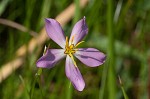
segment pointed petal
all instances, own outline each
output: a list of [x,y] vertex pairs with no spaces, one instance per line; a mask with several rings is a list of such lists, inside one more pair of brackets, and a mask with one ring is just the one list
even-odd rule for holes
[[91,67],[95,67],[101,65],[105,62],[106,57],[104,53],[101,52],[94,48],[79,48],[77,52],[74,54],[80,61],[86,65]]
[[74,45],[75,45],[82,40],[87,33],[88,33],[88,29],[85,21],[85,16],[84,18],[78,21],[73,28],[70,38],[69,42],[71,43],[71,40]]
[[46,30],[46,31],[49,37],[60,46],[63,48],[65,48],[65,43],[66,41],[65,40],[64,33],[62,29],[60,24],[58,24],[60,23],[56,21],[56,20],[48,18],[45,19],[46,26],[45,24]]
[[70,57],[67,55],[66,60],[66,68],[65,66],[66,75],[68,78],[72,83],[76,90],[77,89],[78,91],[82,91],[84,89],[85,85],[85,83],[79,70],[78,67],[75,67]]
[[60,60],[65,57],[64,50],[62,49],[48,49],[45,55],[43,55],[39,60],[38,58],[37,64],[36,62],[37,67],[46,68],[50,68],[54,67],[55,64]]

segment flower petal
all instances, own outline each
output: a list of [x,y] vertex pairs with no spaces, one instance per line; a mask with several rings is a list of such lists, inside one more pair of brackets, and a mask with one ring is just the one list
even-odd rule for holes
[[66,68],[65,66],[66,75],[68,78],[72,83],[76,90],[77,88],[78,91],[82,91],[84,89],[85,85],[85,83],[79,70],[78,67],[75,67],[72,60],[71,59],[67,54],[66,61]]
[[43,55],[39,60],[38,58],[37,64],[36,62],[37,67],[47,68],[51,68],[54,67],[55,64],[60,60],[65,57],[64,50],[62,49],[48,49],[45,55]]
[[66,41],[65,40],[64,33],[62,29],[60,24],[58,24],[60,23],[56,21],[56,20],[48,18],[45,19],[46,26],[45,24],[46,30],[46,31],[49,37],[60,46],[63,48],[65,48],[65,43]]
[[79,48],[77,52],[74,54],[80,61],[86,65],[91,67],[95,67],[101,65],[105,62],[106,57],[104,53],[101,52],[94,48]]
[[88,30],[85,20],[85,16],[84,18],[78,21],[73,28],[70,38],[69,42],[70,44],[72,40],[72,44],[76,45],[77,43],[81,41],[88,32]]

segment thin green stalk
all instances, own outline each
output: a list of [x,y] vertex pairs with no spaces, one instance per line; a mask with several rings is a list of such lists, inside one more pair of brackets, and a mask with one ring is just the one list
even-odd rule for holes
[[105,64],[103,68],[102,76],[101,87],[99,93],[99,99],[104,99],[104,94],[106,85],[106,81],[108,69],[108,64]]
[[24,80],[20,74],[19,77],[22,83],[24,88],[25,88],[27,94],[30,98],[30,93],[26,85]]
[[121,87],[122,92],[124,96],[124,99],[129,99],[124,89],[122,81],[120,77],[121,76],[118,76],[120,85]]
[[66,88],[67,86],[66,99],[72,99],[72,96],[73,88],[70,81],[68,79],[67,84]]
[[[38,21],[39,19],[37,28],[39,28],[40,26],[40,29],[43,24],[44,24],[44,20],[43,22],[44,18],[47,18],[49,16],[49,12],[51,8],[51,3],[52,5],[51,0],[44,0],[42,3],[42,7],[40,13],[40,15]],[[36,30],[37,30],[37,29],[36,28]]]
[[42,72],[42,68],[39,68],[37,73],[36,74],[34,79],[32,85],[30,92],[30,99],[32,99],[35,87],[36,82],[38,81],[41,92],[41,93],[43,97],[41,86],[39,82],[39,76],[40,76]]
[[25,19],[27,20],[23,21],[26,23],[24,23],[26,27],[30,28],[31,25],[30,22],[33,12],[35,4],[36,4],[36,0],[26,0],[26,18]]
[[124,22],[123,18],[124,20],[126,16],[128,11],[129,11],[130,8],[132,4],[132,0],[128,0],[127,2],[122,9],[122,10],[119,17],[116,30],[116,35],[117,37],[121,37],[121,33],[120,33],[122,30],[124,26],[124,24],[123,20]]
[[121,89],[123,93],[124,97],[124,99],[129,99],[128,96],[127,96],[123,86],[121,86]]
[[36,78],[34,78],[33,82],[31,86],[32,86],[30,92],[30,99],[32,99],[35,86],[36,80]]
[[80,18],[80,12],[81,14],[80,10],[80,7],[79,2],[80,4],[79,0],[74,0],[75,4],[75,16],[73,20],[74,25]]
[[114,41],[115,43],[114,38],[113,23],[113,0],[108,0],[107,5],[108,3],[107,8],[107,25],[108,41],[108,50],[107,48],[108,52],[108,58],[107,56],[108,62],[108,67],[109,65],[108,70],[108,87],[107,85],[108,89],[108,97],[109,95],[108,99],[115,99],[116,97],[116,84],[115,80],[116,82],[115,75],[115,54]]

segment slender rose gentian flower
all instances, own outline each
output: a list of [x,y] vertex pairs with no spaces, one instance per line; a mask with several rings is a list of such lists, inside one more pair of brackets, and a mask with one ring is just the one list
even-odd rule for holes
[[74,56],[80,60],[81,62],[90,67],[95,67],[103,64],[104,63],[106,58],[104,54],[96,49],[94,48],[77,48],[79,44],[80,44],[84,41],[81,41],[88,32],[88,29],[85,20],[85,16],[84,18],[78,21],[73,28],[73,29],[69,40],[67,36],[65,39],[64,32],[60,25],[56,20],[52,19],[49,18],[45,19],[46,25],[46,31],[49,37],[61,47],[63,49],[49,49],[45,52],[47,53],[41,57],[37,62],[37,67],[46,68],[52,68],[57,62],[65,57],[66,57],[66,64],[65,69],[66,75],[73,85],[78,91],[82,91],[84,89],[85,85],[85,83],[80,72],[76,63],[74,59]]

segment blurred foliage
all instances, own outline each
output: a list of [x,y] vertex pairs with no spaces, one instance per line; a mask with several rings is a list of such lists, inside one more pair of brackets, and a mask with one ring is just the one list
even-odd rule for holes
[[[114,48],[115,56],[114,54],[116,64],[114,67],[115,82],[116,98],[114,96],[113,99],[124,99],[121,87],[118,82],[118,75],[120,75],[123,83],[123,87],[126,93],[130,99],[148,99],[148,84],[150,84],[148,81],[148,72],[150,72],[148,69],[148,59],[150,55],[150,0],[113,0],[113,7],[112,11],[113,15],[113,27]],[[14,21],[34,31],[39,32],[44,25],[44,18],[54,18],[61,12],[69,5],[73,2],[76,2],[76,7],[78,7],[78,0],[13,0],[0,0],[0,17],[3,18]],[[80,46],[83,47],[94,47],[100,50],[108,55],[108,44],[109,40],[107,30],[107,10],[108,2],[105,0],[89,0],[89,2],[84,9],[77,9],[74,17],[64,28],[66,34],[68,35],[71,33],[71,29],[77,20],[81,19],[84,16],[86,16],[86,20],[89,30],[89,32],[85,39],[85,43]],[[36,64],[36,60],[42,55],[43,51],[41,51],[38,55],[34,53],[30,54],[27,53],[24,64],[0,84],[0,95],[1,99],[28,99],[34,81],[35,75],[37,71]],[[69,87],[67,78],[64,71],[65,64],[64,60],[56,64],[55,68],[49,69],[43,69],[42,73],[39,77],[34,86],[33,99],[66,99],[68,92],[67,88]],[[104,71],[104,67],[108,65],[107,61],[104,65],[94,68],[87,67],[77,60],[77,64],[81,71],[85,81],[86,86],[83,92],[77,92],[73,87],[71,94],[72,99],[98,99],[102,90],[104,99],[109,99],[108,94],[110,85],[106,84],[104,90],[102,87],[103,80],[107,83],[107,71]],[[7,26],[0,24],[0,66],[8,62],[16,57],[15,54],[16,50],[22,45],[27,43],[32,37],[29,33],[25,33]],[[51,44],[52,47],[57,48],[58,46],[51,41],[46,41],[45,45]],[[44,45],[40,47],[44,50]],[[106,79],[102,79],[105,75]],[[40,82],[40,87],[38,82],[38,81]],[[107,57],[108,59],[112,57]]]

